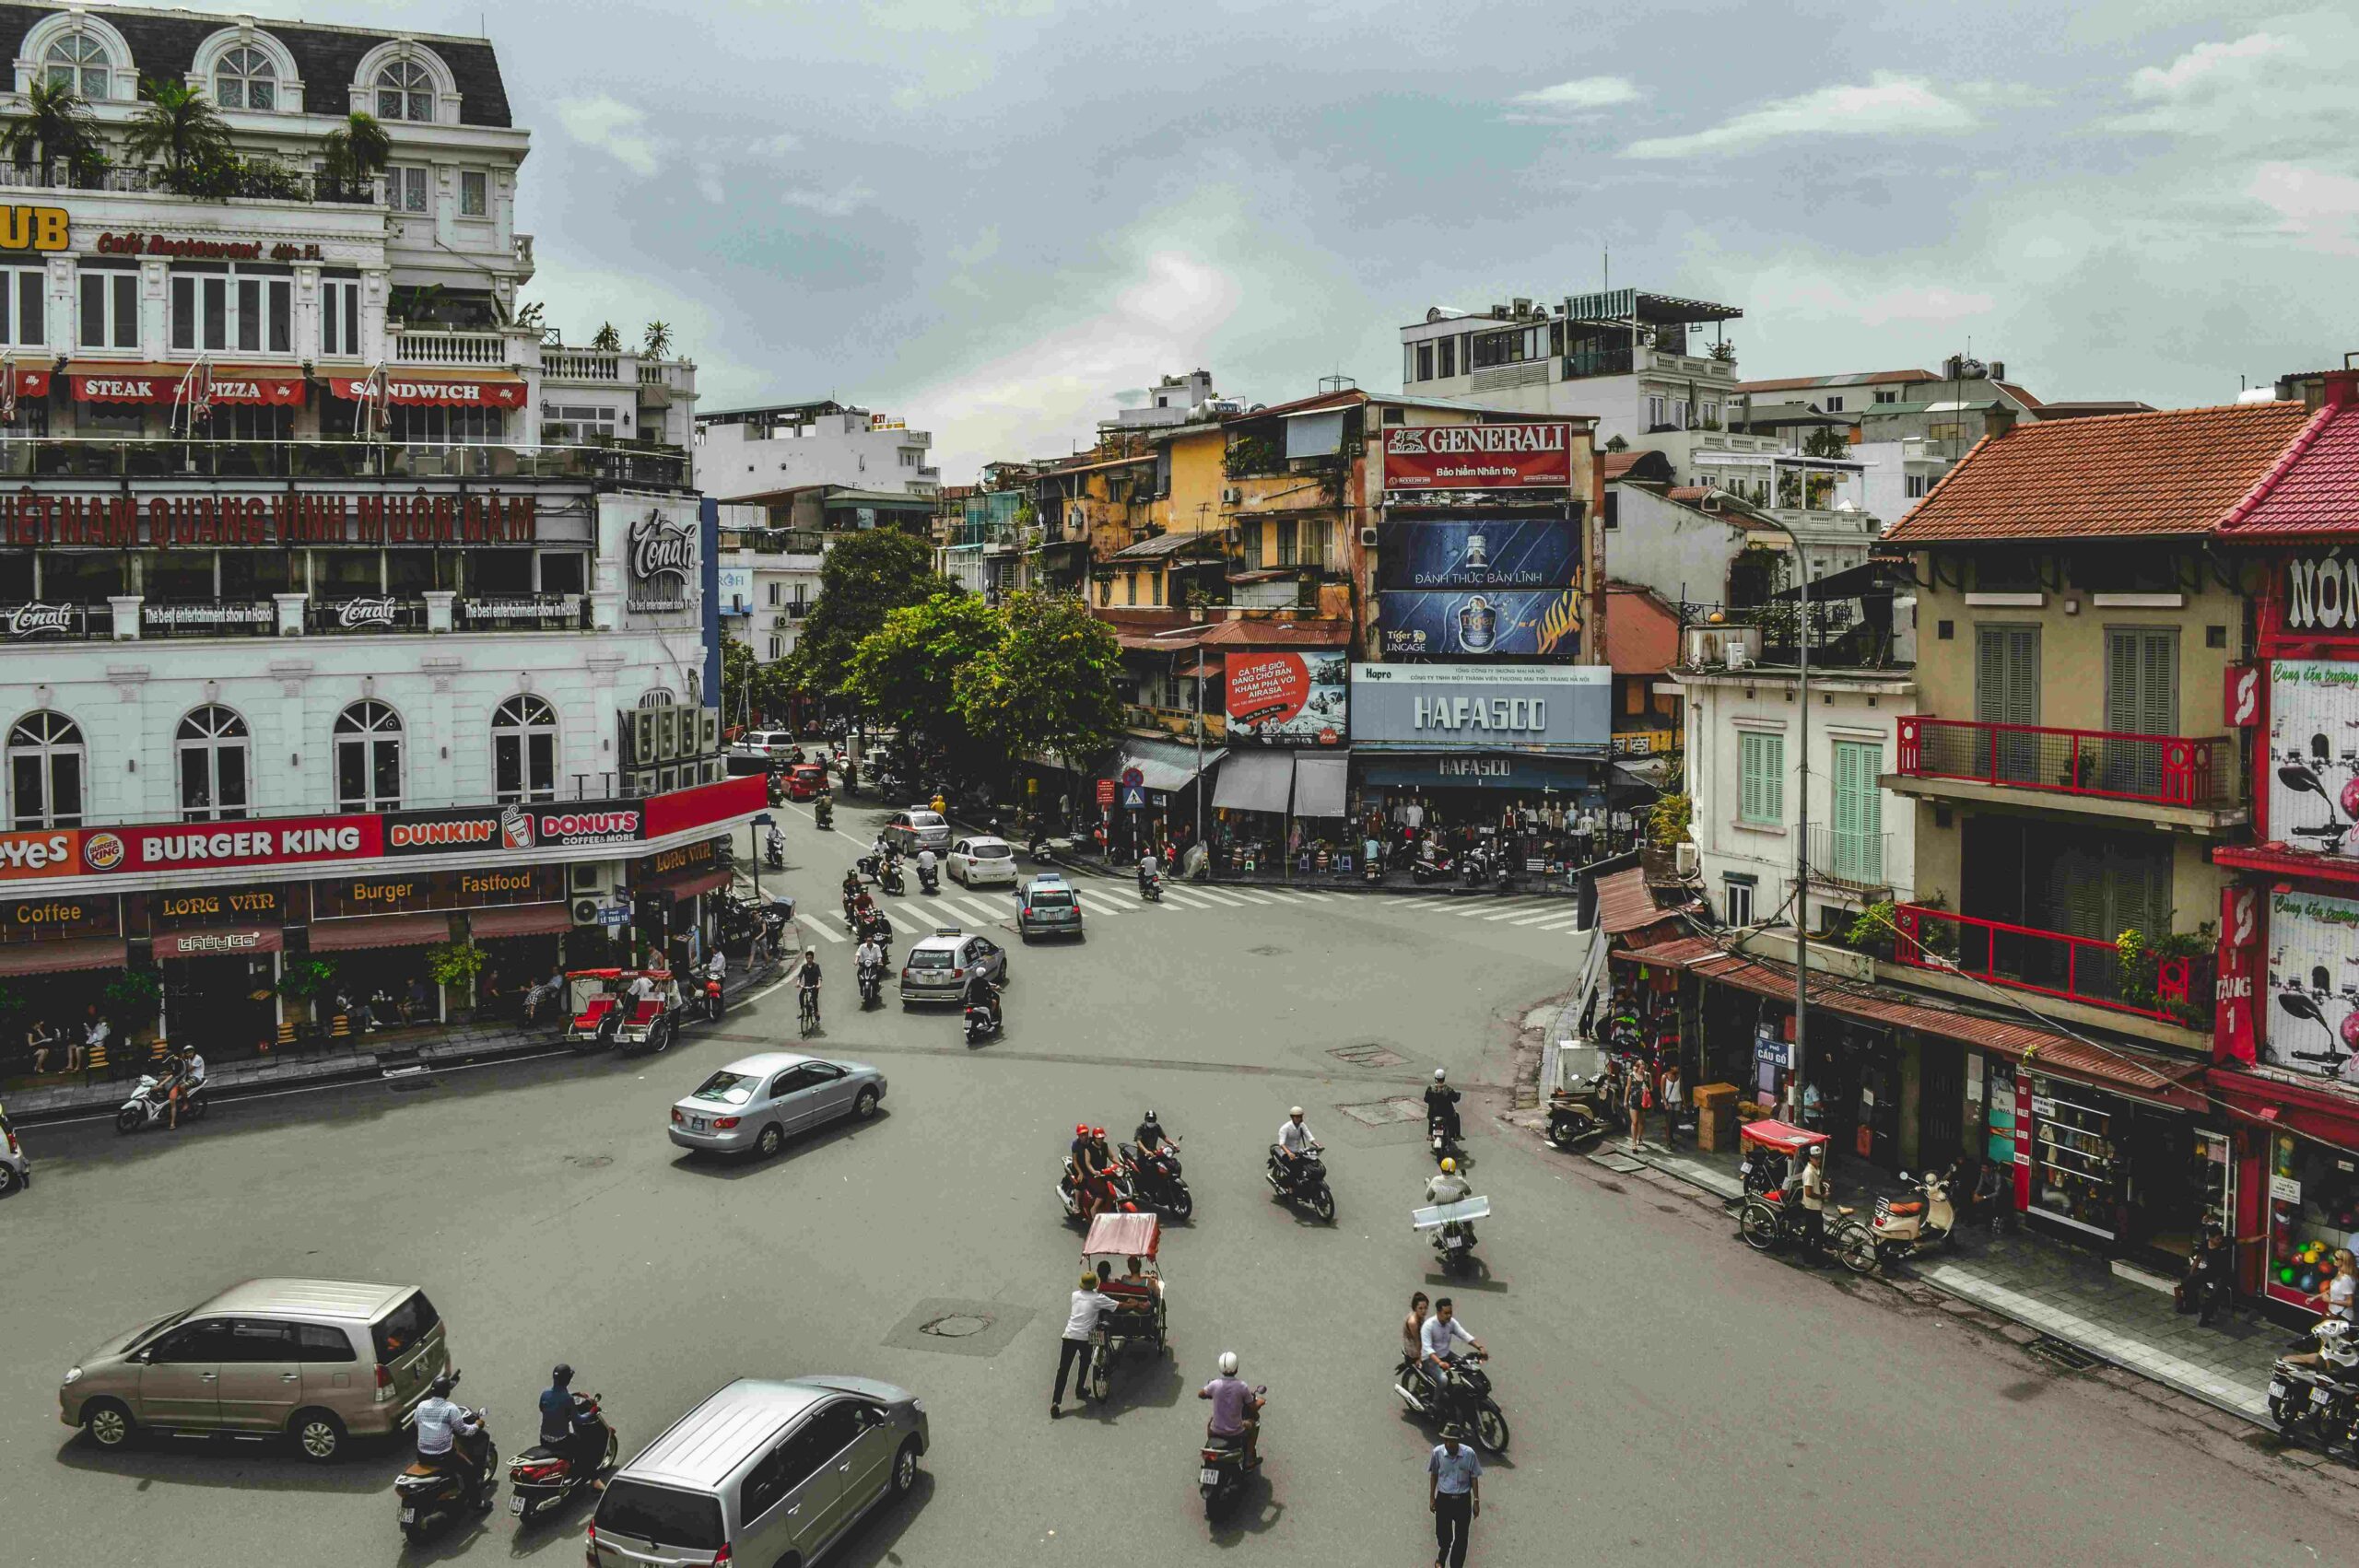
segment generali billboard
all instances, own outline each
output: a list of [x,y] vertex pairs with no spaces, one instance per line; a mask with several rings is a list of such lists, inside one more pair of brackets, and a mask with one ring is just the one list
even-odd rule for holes
[[1568,490],[1574,484],[1576,441],[1585,447],[1587,439],[1568,421],[1530,421],[1495,424],[1436,426],[1393,426],[1383,427],[1383,485],[1387,492],[1448,490]]

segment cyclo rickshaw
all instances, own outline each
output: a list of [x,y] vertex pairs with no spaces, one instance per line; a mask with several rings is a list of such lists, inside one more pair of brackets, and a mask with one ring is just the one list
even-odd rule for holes
[[1109,1395],[1111,1364],[1117,1354],[1141,1349],[1153,1355],[1168,1352],[1166,1293],[1157,1260],[1161,1223],[1154,1213],[1101,1213],[1092,1220],[1086,1235],[1082,1263],[1093,1273],[1100,1258],[1109,1261],[1118,1271],[1135,1257],[1145,1284],[1144,1293],[1124,1287],[1119,1276],[1104,1289],[1118,1304],[1118,1310],[1101,1315],[1094,1333],[1090,1376],[1092,1398],[1102,1401]]
[[[1829,1146],[1829,1135],[1766,1117],[1740,1128],[1741,1172],[1744,1194],[1738,1214],[1740,1235],[1747,1245],[1762,1252],[1778,1248],[1801,1235],[1799,1174],[1810,1148]],[[1846,1232],[1863,1227],[1852,1208],[1828,1203],[1823,1212],[1820,1246],[1830,1254],[1841,1255]]]
[[[565,1035],[569,1047],[579,1054],[610,1044],[626,1050],[643,1049],[661,1054],[673,1042],[683,1001],[676,977],[667,969],[602,968],[569,972],[567,977],[573,1012]],[[634,1001],[631,984],[643,975],[651,983],[653,995]]]

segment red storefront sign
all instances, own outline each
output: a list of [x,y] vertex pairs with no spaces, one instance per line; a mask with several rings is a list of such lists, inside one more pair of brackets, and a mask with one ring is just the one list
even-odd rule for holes
[[767,807],[767,782],[760,775],[747,775],[646,799],[646,837],[662,837],[760,812]]
[[[521,380],[428,380],[390,375],[381,384],[383,397],[395,404],[428,406],[519,408],[524,405],[526,388]],[[357,401],[370,395],[370,378],[330,377],[327,384],[334,396]]]
[[2217,951],[2215,993],[2215,1059],[2250,1064],[2257,1059],[2256,977],[2261,944],[2261,888],[2248,884],[2232,884],[2221,889],[2221,935]]
[[71,829],[45,829],[0,833],[0,881],[34,877],[50,878],[77,875],[83,871],[80,850],[81,831]]
[[1097,805],[1101,808],[1110,808],[1114,803],[1117,797],[1117,785],[1113,779],[1097,779],[1096,783],[1096,797]]
[[169,825],[85,830],[82,839],[82,858],[88,872],[103,873],[323,861],[376,857],[383,852],[381,817],[372,814],[325,816],[222,824]]
[[2250,729],[2259,722],[2267,671],[2265,665],[2250,662],[2229,663],[2224,672],[2224,722],[2232,729]]
[[289,370],[277,373],[217,372],[200,389],[188,381],[186,369],[172,367],[161,370],[142,368],[93,370],[68,376],[72,395],[76,402],[123,404],[173,404],[189,401],[198,391],[214,404],[289,406],[304,402],[304,381],[299,372]]
[[1572,482],[1573,425],[1558,420],[1485,425],[1389,427],[1384,429],[1383,480],[1387,491],[1568,488]]
[[14,548],[50,544],[98,548],[232,548],[345,544],[532,544],[538,538],[536,497],[489,491],[468,493],[281,491],[255,494],[68,494],[22,489],[0,496],[0,541]]

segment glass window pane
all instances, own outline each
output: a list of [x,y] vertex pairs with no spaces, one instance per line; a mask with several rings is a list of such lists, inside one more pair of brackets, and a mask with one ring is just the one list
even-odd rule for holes
[[52,820],[58,825],[72,825],[80,824],[83,810],[82,757],[78,752],[58,752],[50,756],[49,779],[49,797]]
[[269,351],[275,353],[288,353],[292,352],[291,307],[291,281],[273,280],[269,285]]
[[261,304],[262,286],[258,279],[238,279],[237,284],[238,347],[244,351],[258,351],[261,346],[262,317]]
[[553,792],[556,767],[555,752],[555,736],[543,731],[528,737],[531,789],[538,795],[546,796]]
[[193,350],[195,345],[196,318],[196,279],[192,276],[174,276],[170,285],[170,343],[175,349]]
[[18,755],[12,758],[14,825],[20,829],[41,825],[44,809],[43,773],[41,760],[38,756]]
[[396,739],[385,738],[374,742],[374,765],[375,805],[386,808],[397,806],[400,796],[400,743]]
[[32,345],[44,345],[47,338],[45,317],[45,275],[39,271],[26,271],[18,275],[19,305],[18,314],[18,342]]
[[403,96],[400,92],[381,89],[377,94],[377,117],[381,119],[398,119],[402,117]]
[[347,808],[366,804],[367,789],[366,742],[348,740],[337,743],[337,784],[339,803]]
[[275,85],[267,81],[253,81],[247,85],[248,106],[256,111],[268,111],[275,109]]
[[407,117],[413,121],[428,122],[433,118],[431,96],[428,94],[413,92],[407,95]]
[[497,734],[494,739],[495,789],[503,800],[513,798],[522,791],[520,737],[513,732]]
[[180,804],[184,813],[207,812],[212,806],[207,753],[202,746],[189,746],[181,750]]
[[247,804],[246,771],[247,754],[243,743],[224,743],[215,754],[218,808],[223,815],[242,815]]
[[204,301],[204,322],[203,346],[206,349],[220,349],[228,347],[228,279],[217,277],[200,279]]
[[322,289],[322,351],[332,355],[339,352],[340,333],[338,313],[342,292],[341,285],[330,282]]
[[137,275],[131,273],[121,273],[113,276],[113,346],[126,348],[136,348],[138,340]]
[[81,314],[80,341],[84,346],[103,347],[106,343],[104,318],[106,279],[102,275],[89,274],[80,277]]

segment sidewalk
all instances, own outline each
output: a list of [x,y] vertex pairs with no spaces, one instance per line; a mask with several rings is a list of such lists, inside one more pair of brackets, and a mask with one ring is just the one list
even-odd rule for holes
[[[2266,1409],[2271,1368],[2288,1336],[2285,1329],[2242,1310],[2231,1309],[2208,1328],[2177,1311],[2169,1294],[2116,1276],[2103,1257],[2023,1230],[1995,1237],[1978,1227],[1961,1235],[1959,1250],[1903,1267],[1903,1274],[2176,1390],[2273,1429]],[[1731,1201],[1743,1195],[1735,1154],[1669,1150],[1653,1141],[1641,1142],[1634,1156],[1614,1139],[1588,1157],[1614,1170],[1633,1160]],[[1835,1172],[1838,1199],[1868,1211],[1879,1192],[1899,1194],[1899,1185],[1859,1162],[1847,1162]]]

